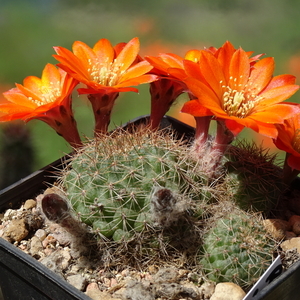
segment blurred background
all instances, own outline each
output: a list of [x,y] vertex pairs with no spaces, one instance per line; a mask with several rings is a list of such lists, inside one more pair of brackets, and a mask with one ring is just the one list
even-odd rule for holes
[[[15,82],[21,83],[26,76],[33,75],[40,77],[46,63],[58,63],[51,57],[54,53],[53,46],[61,46],[71,49],[73,41],[80,40],[92,46],[101,38],[107,38],[114,44],[127,41],[136,36],[141,40],[141,55],[156,55],[160,52],[171,52],[183,56],[188,49],[200,49],[211,46],[219,47],[227,40],[231,41],[237,49],[240,45],[244,50],[275,57],[276,65],[275,74],[289,73],[300,77],[300,23],[299,18],[300,2],[296,0],[170,0],[154,0],[148,1],[128,0],[124,1],[68,0],[0,0],[0,91],[3,92],[13,87]],[[52,162],[71,150],[63,139],[58,136],[52,129],[40,121],[31,121],[24,126],[23,123],[0,124],[0,188],[3,188],[18,179]],[[146,85],[139,88],[140,94],[126,93],[119,98],[112,117],[111,128],[138,116],[149,113],[149,87]],[[93,119],[92,112],[86,100],[75,95],[74,100],[75,115],[81,134],[92,137]],[[170,114],[179,118],[179,111],[184,99],[179,99]],[[245,129],[242,135],[261,143],[261,139]],[[300,102],[299,92],[290,101]],[[273,147],[270,141],[264,140],[265,147]],[[191,122],[191,118],[180,116],[185,122]]]

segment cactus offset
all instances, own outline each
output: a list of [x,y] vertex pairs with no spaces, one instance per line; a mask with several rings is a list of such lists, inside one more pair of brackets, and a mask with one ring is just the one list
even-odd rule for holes
[[245,210],[251,210],[260,211],[268,215],[271,211],[275,209],[279,202],[281,196],[287,187],[283,182],[282,177],[282,170],[277,166],[275,164],[276,155],[270,154],[255,144],[243,143],[240,142],[236,147],[231,147],[227,156],[230,160],[225,164],[228,172],[225,182],[227,189],[226,193],[230,193],[234,202],[241,208]]
[[93,231],[107,238],[111,238],[116,241],[131,236],[134,232],[143,230],[148,225],[166,227],[170,226],[187,208],[191,199],[200,199],[204,178],[196,175],[197,163],[187,157],[187,146],[181,141],[176,141],[171,137],[167,135],[162,136],[159,132],[151,132],[145,129],[132,133],[123,130],[110,136],[104,136],[89,143],[72,158],[68,168],[64,172],[61,181],[73,208],[78,214],[82,221],[92,227]]
[[262,224],[262,219],[260,215],[247,213],[235,207],[230,210],[227,203],[227,213],[222,217],[216,219],[207,231],[204,236],[202,251],[200,258],[200,262],[204,272],[210,280],[218,282],[234,282],[246,289],[256,282],[263,273],[268,267],[272,261],[272,256],[276,243],[268,235]]

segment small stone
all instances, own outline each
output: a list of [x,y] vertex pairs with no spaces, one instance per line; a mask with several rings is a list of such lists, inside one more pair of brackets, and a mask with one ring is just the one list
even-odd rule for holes
[[40,258],[40,254],[43,250],[43,246],[41,241],[37,236],[33,236],[31,239],[30,246],[30,253],[33,257],[38,258]]
[[103,285],[107,287],[110,287],[111,282],[110,278],[103,278]]
[[24,220],[22,219],[13,219],[9,224],[6,229],[4,235],[13,241],[15,241],[19,242],[25,238],[26,238],[29,232],[28,231],[26,228],[26,224]]
[[288,221],[283,220],[279,219],[265,219],[267,220],[263,220],[263,224],[268,233],[276,240],[281,240],[285,238],[285,232],[291,230],[291,227]]
[[128,282],[126,290],[124,292],[123,297],[126,299],[136,299],[151,300],[155,300],[155,296],[154,293],[151,288],[148,288],[140,282],[133,280],[129,282]]
[[294,215],[290,217],[289,222],[290,226],[292,227],[292,231],[297,235],[299,235],[300,233],[300,216],[298,215]]
[[32,199],[28,199],[30,200],[27,200],[24,204],[23,208],[27,210],[36,207],[36,201]]
[[124,269],[121,273],[122,276],[125,277],[129,276],[130,272],[129,269]]
[[283,241],[280,245],[283,251],[292,250],[290,249],[296,248],[298,253],[300,253],[300,237],[294,237],[296,238],[292,238],[288,240]]
[[300,254],[298,253],[296,248],[293,248],[293,249],[285,251],[283,256],[282,257],[282,264],[284,269],[288,269],[289,268],[296,262],[300,260]]
[[51,248],[45,248],[44,251],[43,251],[46,256],[48,256],[52,254],[55,250]]
[[298,236],[292,231],[286,231],[286,234],[285,239],[287,240],[293,238]]
[[7,209],[5,213],[4,214],[4,218],[5,220],[10,219],[12,219],[10,218],[14,215],[16,215],[16,214],[15,210],[11,209]]
[[59,249],[61,250],[57,250],[41,260],[41,263],[48,267],[50,269],[55,272],[59,271],[64,270],[69,266],[69,261],[70,263],[71,257],[69,251],[63,250]]
[[116,298],[112,297],[109,293],[100,291],[100,290],[97,283],[91,283],[87,285],[86,292],[85,292],[87,296],[94,300],[100,300],[98,299],[105,300],[120,300],[120,298]]
[[51,246],[51,244],[54,248],[54,244],[55,245],[57,241],[56,238],[51,235],[48,235],[42,242],[43,247],[46,248],[48,246],[52,247]]
[[151,264],[148,268],[149,273],[151,274],[155,274],[158,270],[156,266],[152,265]]
[[43,195],[42,195],[43,197],[48,194],[57,194],[62,197],[65,197],[66,196],[58,187],[54,186],[50,188],[48,188],[45,190]]
[[35,233],[35,237],[36,236],[41,240],[39,241],[43,241],[46,237],[47,236],[46,231],[42,229],[38,229]]
[[110,283],[110,287],[114,287],[114,286],[118,285],[118,281],[114,278],[111,278]]
[[200,295],[198,290],[190,285],[186,284],[185,285],[176,283],[163,283],[158,285],[156,289],[156,296],[160,297],[163,299],[180,299],[184,298],[191,299],[198,299]]
[[227,299],[234,300],[241,300],[245,297],[246,293],[244,292],[242,288],[235,284],[230,282],[224,282],[222,283],[218,283],[215,288],[215,290],[213,294],[210,299],[211,300],[229,300]]
[[72,236],[65,230],[62,228],[59,229],[61,230],[57,230],[49,235],[53,236],[56,239],[61,246],[66,246],[70,244],[72,240]]
[[81,275],[79,274],[75,274],[77,275],[71,275],[66,278],[69,283],[79,290],[83,291],[86,286],[87,282],[85,278]]
[[153,277],[155,282],[159,283],[160,282],[174,282],[178,278],[179,274],[177,269],[172,267],[170,268],[163,268],[158,271]]
[[216,283],[215,282],[205,281],[199,288],[199,292],[201,296],[201,299],[210,299],[215,290]]

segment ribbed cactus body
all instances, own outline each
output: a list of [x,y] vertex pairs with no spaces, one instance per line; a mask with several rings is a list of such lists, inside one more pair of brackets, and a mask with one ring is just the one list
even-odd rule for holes
[[168,226],[177,215],[184,211],[191,199],[200,201],[201,195],[201,187],[203,179],[196,172],[196,162],[187,157],[187,147],[183,142],[175,141],[171,137],[165,136],[145,130],[144,132],[129,133],[123,131],[112,136],[104,136],[91,142],[77,153],[72,159],[61,180],[69,198],[72,206],[83,222],[91,226],[96,233],[115,240],[132,235],[135,231],[141,231],[148,225]]
[[232,200],[241,208],[245,210],[253,210],[262,212],[268,215],[271,211],[275,209],[286,187],[282,179],[282,170],[275,165],[275,155],[271,155],[266,152],[255,144],[246,144],[241,143],[236,147],[232,147],[226,157],[230,160],[226,163],[227,175],[225,182],[227,187],[228,193],[232,195]]
[[204,272],[210,280],[217,282],[235,282],[246,289],[256,282],[272,262],[272,254],[274,250],[275,243],[268,235],[262,225],[261,218],[254,214],[249,214],[239,209],[235,209],[221,218],[217,219],[206,233],[203,240],[203,247],[200,262]]

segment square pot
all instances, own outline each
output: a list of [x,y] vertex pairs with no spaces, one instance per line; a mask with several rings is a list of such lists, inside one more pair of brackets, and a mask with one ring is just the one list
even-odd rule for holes
[[[74,299],[91,300],[89,297],[75,288],[49,269],[5,240],[0,238],[0,300],[1,300],[1,289],[4,300],[28,300],[35,299],[39,300],[54,299],[72,300]],[[55,179],[53,175],[53,171],[61,168],[66,157],[57,160],[51,164],[35,172],[23,179],[0,191],[0,213],[7,209],[19,207],[22,202],[38,195],[50,184],[54,183]],[[257,300],[288,300],[299,299],[298,293],[300,289],[298,285],[300,278],[300,260],[278,277],[263,289],[252,299]],[[171,117],[165,116],[162,121],[162,127],[172,126],[179,138],[193,139],[195,129]],[[145,123],[148,117],[139,117],[126,125]]]

